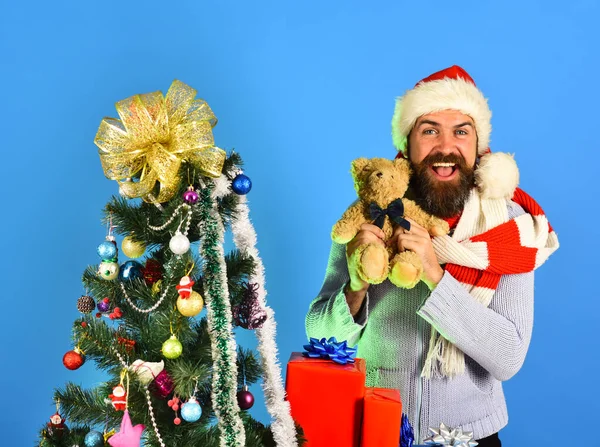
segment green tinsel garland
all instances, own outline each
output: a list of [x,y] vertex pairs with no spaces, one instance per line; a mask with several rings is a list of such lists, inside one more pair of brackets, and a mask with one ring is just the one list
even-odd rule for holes
[[201,192],[199,206],[202,232],[201,255],[205,259],[204,276],[204,281],[207,306],[207,317],[213,353],[213,404],[221,432],[221,444],[226,446],[239,447],[244,446],[244,431],[236,399],[237,381],[236,351],[231,322],[231,311],[229,307],[227,288],[227,282],[223,283],[223,275],[222,266],[224,262],[222,250],[223,227],[216,210],[216,204],[211,196],[214,185],[209,183]]

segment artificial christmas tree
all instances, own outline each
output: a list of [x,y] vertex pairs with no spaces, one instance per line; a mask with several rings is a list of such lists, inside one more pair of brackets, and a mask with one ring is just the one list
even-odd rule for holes
[[[285,396],[275,342],[274,312],[267,306],[263,266],[256,247],[256,234],[250,220],[245,194],[250,191],[250,179],[241,171],[242,161],[238,153],[227,154],[214,145],[212,130],[217,120],[206,102],[194,99],[197,91],[176,80],[165,97],[159,92],[130,97],[116,104],[120,119],[104,118],[95,137],[105,175],[119,183],[120,197],[113,197],[103,210],[109,233],[98,248],[99,264],[87,268],[83,275],[84,296],[75,303],[83,315],[73,323],[73,342],[77,352],[69,353],[67,367],[75,370],[84,360],[107,372],[109,380],[92,390],[70,383],[55,392],[57,415],[40,432],[40,446],[102,445],[128,446],[228,446],[297,445],[296,431]],[[262,377],[267,409],[272,417],[272,425],[264,426],[239,408],[239,395]],[[236,346],[233,329],[236,324],[256,331],[259,356]],[[236,248],[226,255],[223,246],[225,229],[230,227]],[[138,259],[134,261],[119,258],[117,235],[124,237],[121,253]],[[92,313],[96,302],[98,313]]]

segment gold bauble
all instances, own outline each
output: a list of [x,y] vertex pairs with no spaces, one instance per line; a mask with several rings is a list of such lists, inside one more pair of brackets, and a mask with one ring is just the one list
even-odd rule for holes
[[134,259],[139,257],[143,255],[146,249],[145,245],[143,243],[135,241],[131,236],[127,236],[123,239],[122,246],[122,250],[125,255],[130,258]]
[[185,299],[180,296],[177,300],[177,308],[182,315],[188,317],[192,317],[198,315],[202,311],[204,303],[202,298],[200,294],[194,291],[192,291],[189,297]]

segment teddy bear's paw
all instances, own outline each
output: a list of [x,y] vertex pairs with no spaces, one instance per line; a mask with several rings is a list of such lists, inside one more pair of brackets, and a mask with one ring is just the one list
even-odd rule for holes
[[437,221],[434,225],[433,224],[429,230],[430,235],[435,237],[438,236],[442,236],[448,234],[449,230],[449,226],[447,222],[442,220],[438,222]]
[[389,278],[392,283],[398,287],[408,289],[414,288],[419,281],[423,272],[422,268],[408,262],[400,261],[395,263],[390,269]]
[[332,229],[331,236],[333,241],[339,244],[346,244],[352,240],[356,235],[356,231],[354,231],[346,225],[342,225],[336,224]]
[[351,234],[339,235],[340,234],[333,235],[332,233],[332,239],[335,243],[343,245],[348,244],[355,236],[355,234]]
[[388,264],[389,260],[387,250],[381,244],[368,244],[363,247],[359,247],[356,253],[357,271],[361,279],[371,284],[380,284],[388,277]]
[[443,228],[440,226],[432,226],[429,231],[430,235],[434,237],[438,236],[442,236],[448,233],[446,232],[444,232]]

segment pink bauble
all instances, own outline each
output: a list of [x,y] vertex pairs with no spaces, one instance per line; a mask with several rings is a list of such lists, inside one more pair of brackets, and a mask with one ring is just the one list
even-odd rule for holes
[[189,204],[193,205],[193,204],[197,203],[197,202],[199,198],[198,194],[192,188],[183,193],[183,200]]

